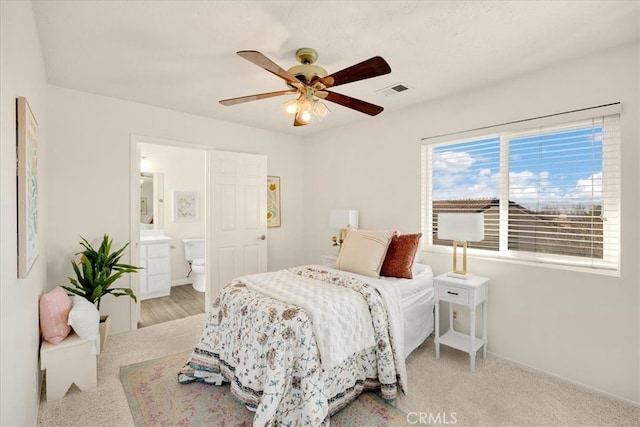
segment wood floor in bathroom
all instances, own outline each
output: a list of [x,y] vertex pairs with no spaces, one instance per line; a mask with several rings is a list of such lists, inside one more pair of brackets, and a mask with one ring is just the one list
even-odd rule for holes
[[149,299],[141,301],[141,305],[140,318],[138,324],[139,328],[191,316],[205,312],[205,294],[194,290],[191,284],[172,287],[170,296]]

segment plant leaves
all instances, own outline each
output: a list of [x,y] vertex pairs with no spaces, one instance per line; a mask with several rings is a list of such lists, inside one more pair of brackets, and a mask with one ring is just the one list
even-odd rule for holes
[[113,242],[105,233],[97,250],[81,235],[79,244],[85,249],[74,255],[81,255],[80,262],[71,261],[77,280],[69,276],[70,283],[76,288],[62,286],[68,291],[84,297],[93,303],[97,302],[99,309],[101,297],[108,294],[116,296],[128,296],[137,302],[137,297],[131,288],[110,288],[112,284],[126,274],[138,272],[142,267],[132,265],[119,262],[128,246],[129,242],[119,249],[111,252]]

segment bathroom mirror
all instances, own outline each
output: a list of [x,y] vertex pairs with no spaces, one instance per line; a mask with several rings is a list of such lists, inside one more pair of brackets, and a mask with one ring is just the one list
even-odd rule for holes
[[140,175],[140,226],[141,230],[148,229],[162,229],[164,225],[164,200],[163,173],[153,172],[142,172]]

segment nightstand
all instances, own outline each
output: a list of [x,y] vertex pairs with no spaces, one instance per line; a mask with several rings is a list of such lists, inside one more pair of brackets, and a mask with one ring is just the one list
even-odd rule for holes
[[337,257],[333,256],[321,256],[322,261],[322,265],[328,267],[333,268],[337,267],[336,266]]
[[[435,339],[436,359],[440,358],[440,343],[470,354],[470,371],[475,372],[475,362],[476,352],[483,347],[482,357],[486,360],[487,352],[487,319],[488,277],[474,276],[468,279],[461,279],[442,274],[434,279],[435,285]],[[470,313],[470,331],[469,335],[453,330],[453,304],[469,307]],[[449,330],[441,336],[439,332],[439,307],[440,301],[449,302]],[[476,338],[476,307],[482,303],[482,338]]]

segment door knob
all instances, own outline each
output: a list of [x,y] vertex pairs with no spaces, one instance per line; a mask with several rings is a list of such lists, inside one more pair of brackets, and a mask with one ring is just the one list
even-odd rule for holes
[[265,240],[266,238],[266,236],[265,235],[261,235],[261,236],[257,238],[260,240]]

